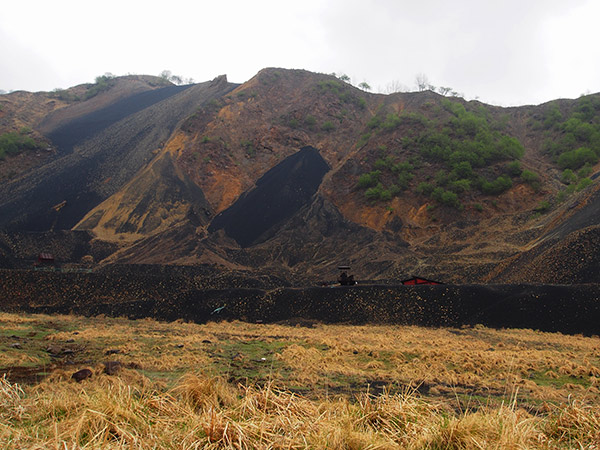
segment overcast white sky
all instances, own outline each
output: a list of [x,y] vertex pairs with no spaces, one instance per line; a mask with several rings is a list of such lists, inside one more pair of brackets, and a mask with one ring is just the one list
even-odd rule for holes
[[416,74],[425,74],[433,85],[451,87],[466,97],[504,106],[541,103],[556,98],[575,98],[584,93],[600,91],[600,42],[598,28],[600,0],[376,0],[372,1],[342,0],[232,0],[228,1],[138,0],[21,0],[3,1],[0,7],[0,89],[37,91],[68,87],[93,80],[107,71],[120,76],[129,73],[158,75],[163,69],[202,82],[224,73],[232,82],[245,82],[264,67],[300,68],[318,72],[348,74],[354,85],[366,80],[375,91],[384,91],[392,84],[401,84],[414,90]]

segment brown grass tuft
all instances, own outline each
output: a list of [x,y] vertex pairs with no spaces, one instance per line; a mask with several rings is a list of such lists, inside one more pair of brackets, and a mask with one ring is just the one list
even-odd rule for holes
[[[416,327],[318,325],[315,329],[235,322],[204,325],[57,316],[24,316],[0,314],[5,339],[0,334],[0,368],[19,358],[12,335],[21,336],[22,352],[46,363],[40,369],[53,372],[40,383],[0,377],[0,448],[17,449],[257,449],[541,449],[600,449],[599,376],[598,338],[542,333],[531,330],[493,330],[482,327],[458,329],[428,329]],[[111,356],[123,364],[116,375],[108,376],[103,371],[107,348],[121,351]],[[75,349],[72,354],[50,358],[46,349],[48,341]],[[95,374],[79,384],[70,379],[73,371],[88,366]],[[75,363],[66,364],[67,358],[76,358]]]

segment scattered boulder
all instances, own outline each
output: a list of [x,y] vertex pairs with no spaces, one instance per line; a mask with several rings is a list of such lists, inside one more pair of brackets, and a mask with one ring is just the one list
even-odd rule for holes
[[21,349],[22,347],[20,343],[14,343],[9,347],[17,349]]
[[117,349],[110,349],[105,352],[106,355],[120,354],[121,352],[121,350]]
[[121,370],[122,366],[122,364],[118,361],[106,361],[108,362],[104,362],[104,368],[103,372],[108,375],[115,375]]
[[56,345],[52,344],[54,345],[50,345],[46,348],[46,352],[50,353],[52,356],[56,356],[62,353],[62,349],[63,350],[61,346]]
[[72,374],[71,378],[75,380],[75,381],[79,383],[83,380],[91,377],[93,373],[90,369],[84,368]]

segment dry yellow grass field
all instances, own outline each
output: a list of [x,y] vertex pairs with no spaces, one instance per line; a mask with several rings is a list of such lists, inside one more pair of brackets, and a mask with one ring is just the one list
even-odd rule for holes
[[[325,448],[370,449],[381,448],[438,449],[600,449],[600,339],[526,330],[497,330],[481,327],[456,329],[403,326],[349,326],[305,323],[264,325],[238,322],[198,324],[141,320],[12,314],[0,314],[0,368],[5,375],[0,380],[0,448],[65,449]],[[94,374],[78,384],[70,378],[76,370],[88,367]],[[119,361],[117,374],[104,374],[106,361]]]

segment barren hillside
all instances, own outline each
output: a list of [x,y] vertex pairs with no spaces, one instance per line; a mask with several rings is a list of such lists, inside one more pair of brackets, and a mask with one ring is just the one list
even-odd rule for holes
[[[600,98],[596,95],[518,108],[501,108],[439,95],[431,91],[385,95],[367,93],[331,76],[298,70],[265,69],[243,85],[232,85],[222,76],[210,82],[184,87],[154,85],[146,78],[111,80],[105,91],[91,98],[74,100],[75,92],[50,106],[47,95],[21,93],[2,112],[3,123],[17,123],[18,114],[28,116],[33,135],[52,150],[34,169],[0,187],[0,226],[9,233],[4,254],[11,258],[10,233],[25,231],[78,230],[91,232],[91,239],[118,248],[101,263],[211,265],[228,270],[266,270],[294,280],[335,277],[338,264],[350,264],[358,279],[398,280],[416,274],[449,282],[598,282],[597,198],[600,149]],[[301,156],[303,148],[312,148],[316,164]],[[0,167],[16,163],[12,156],[0,162]]]

